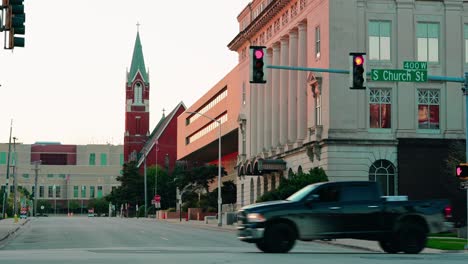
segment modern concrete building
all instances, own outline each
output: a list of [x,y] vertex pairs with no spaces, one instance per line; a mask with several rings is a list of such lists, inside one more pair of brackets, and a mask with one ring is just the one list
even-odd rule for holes
[[9,178],[7,183],[6,177],[8,158],[8,143],[0,143],[0,180],[1,188],[5,189],[8,182],[9,192],[13,192],[13,183],[16,176],[16,185],[25,188],[30,194],[34,193],[36,169],[35,163],[40,161],[37,172],[38,200],[48,200],[53,209],[57,208],[57,213],[66,213],[70,200],[78,203],[80,207],[87,208],[88,199],[100,198],[110,193],[113,189],[121,184],[115,178],[120,175],[124,158],[122,145],[63,145],[57,142],[38,142],[32,145],[19,143],[11,144],[11,152]]
[[[235,67],[221,80],[205,94],[186,110],[188,112],[197,112],[206,116],[194,113],[183,113],[178,117],[177,138],[177,160],[183,162],[196,165],[211,164],[218,165],[218,157],[219,121],[221,124],[221,138],[222,146],[221,150],[222,160],[222,165],[225,169],[228,175],[223,177],[222,181],[232,180],[236,183],[237,177],[236,167],[238,152],[238,121],[239,111],[242,101],[246,99],[241,97],[241,91],[242,87],[240,83],[239,68]],[[211,186],[211,189],[217,188],[217,178]]]
[[323,167],[331,180],[373,180],[379,182],[385,194],[403,194],[415,198],[451,198],[452,202],[460,204],[465,199],[462,191],[458,190],[455,177],[443,172],[450,146],[465,138],[463,96],[460,84],[431,81],[422,83],[400,82],[373,82],[368,78],[366,90],[349,90],[348,75],[267,69],[268,83],[249,85],[249,45],[263,45],[267,47],[268,64],[317,68],[348,69],[350,52],[367,52],[367,69],[403,69],[403,61],[421,61],[428,62],[428,75],[461,77],[468,68],[468,2],[460,0],[421,1],[411,0],[253,0],[238,16],[239,32],[229,44],[229,48],[239,54],[239,87],[246,87],[246,103],[242,105],[239,116],[241,126],[239,138],[246,138],[245,144],[239,139],[239,156],[238,205],[250,204],[265,191],[275,187],[279,177],[316,167]]

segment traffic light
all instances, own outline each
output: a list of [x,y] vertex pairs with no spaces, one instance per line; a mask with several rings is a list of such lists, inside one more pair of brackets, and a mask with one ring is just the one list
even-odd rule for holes
[[462,163],[456,166],[456,176],[461,180],[468,180],[468,163]]
[[366,57],[366,53],[350,53],[350,72],[349,77],[350,85],[350,89],[366,89]]
[[250,76],[250,83],[266,83],[265,68],[265,63],[266,47],[264,46],[250,46],[250,59],[251,63]]
[[6,20],[6,29],[9,30],[9,44],[8,48],[11,49],[15,47],[24,47],[25,43],[24,37],[17,37],[16,35],[25,35],[25,24],[24,26],[25,21],[24,4],[24,0],[8,0],[5,2],[9,2]]

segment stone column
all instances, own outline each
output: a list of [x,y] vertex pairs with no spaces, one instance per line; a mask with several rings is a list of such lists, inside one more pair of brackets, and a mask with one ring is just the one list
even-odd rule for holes
[[[305,140],[307,131],[307,76],[305,71],[298,71],[298,90],[297,94],[298,104],[298,122],[297,120],[298,128],[298,132],[297,137],[299,145]],[[298,29],[298,67],[307,67],[307,24],[304,22],[299,24]]]
[[[273,149],[279,146],[279,131],[280,127],[279,118],[279,100],[280,74],[280,70],[272,70],[272,147]],[[280,65],[280,47],[279,43],[273,43],[273,65]]]
[[257,84],[254,88],[258,90],[257,93],[257,153],[259,153],[263,152],[264,146],[264,117],[265,119],[264,112],[264,101],[266,85],[264,84]]
[[[267,83],[265,87],[264,96],[264,115],[263,113],[264,119],[264,146],[265,150],[271,149],[272,143],[272,86],[272,69],[268,68],[267,71]],[[273,56],[271,49],[267,49],[266,62],[268,64],[272,64],[272,60]]]
[[[289,71],[285,70],[280,70],[280,94],[279,98],[280,102],[279,104],[280,108],[280,120],[279,124],[280,128],[279,137],[279,142],[280,146],[284,146],[287,142],[288,134],[288,91],[289,81],[288,83],[289,75]],[[289,38],[284,36],[281,40],[281,65],[289,65]]]
[[[288,144],[296,143],[297,137],[297,118],[298,120],[297,112],[298,108],[297,103],[297,83],[298,71],[289,71],[289,83],[288,106]],[[298,60],[298,34],[295,29],[290,32],[289,39],[289,66],[297,66]]]
[[258,89],[258,85],[256,84],[250,84],[250,93],[251,97],[250,104],[250,139],[251,151],[250,156],[255,158],[258,153],[257,146],[257,129],[258,125],[257,118],[257,105]]

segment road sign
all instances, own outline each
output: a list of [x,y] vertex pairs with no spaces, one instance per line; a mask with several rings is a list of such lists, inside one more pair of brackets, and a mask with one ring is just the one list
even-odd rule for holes
[[427,71],[423,70],[415,70],[393,69],[371,69],[371,80],[374,81],[398,82],[427,82]]
[[155,194],[154,199],[156,202],[160,202],[161,200],[161,196],[160,195],[156,195]]
[[407,70],[427,70],[427,62],[413,61],[404,61],[403,64],[403,68]]

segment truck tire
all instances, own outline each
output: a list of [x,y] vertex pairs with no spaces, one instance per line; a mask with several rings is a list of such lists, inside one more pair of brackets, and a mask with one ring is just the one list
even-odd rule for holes
[[398,233],[399,235],[399,244],[402,251],[407,254],[417,254],[421,252],[426,246],[427,240],[427,235],[423,228],[417,225],[412,223],[408,223],[401,227]]
[[393,239],[389,240],[383,240],[379,241],[379,244],[382,250],[387,253],[391,254],[395,254],[399,252],[400,252],[399,246],[397,242]]
[[273,253],[286,253],[290,251],[293,247],[295,243],[297,235],[294,229],[289,225],[285,223],[276,223],[267,227],[265,234],[264,244],[265,248],[264,252]]

